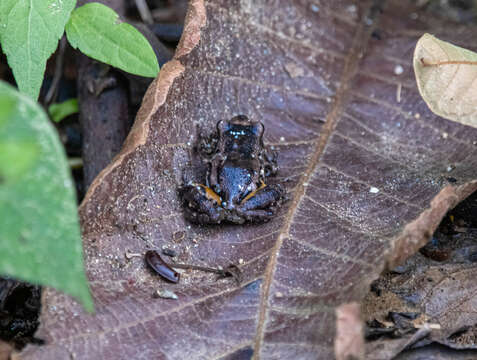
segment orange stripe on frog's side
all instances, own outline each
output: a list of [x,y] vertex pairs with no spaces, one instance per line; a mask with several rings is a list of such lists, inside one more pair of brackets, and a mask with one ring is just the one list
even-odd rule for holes
[[241,202],[240,204],[242,205],[248,200],[252,197],[260,190],[266,187],[266,185],[262,180],[261,183],[260,187],[255,190],[247,195]]
[[205,190],[205,194],[207,198],[207,199],[216,201],[220,206],[222,204],[222,200],[220,196],[213,191],[213,190],[206,186],[202,184],[199,184],[195,183],[192,185],[201,187]]

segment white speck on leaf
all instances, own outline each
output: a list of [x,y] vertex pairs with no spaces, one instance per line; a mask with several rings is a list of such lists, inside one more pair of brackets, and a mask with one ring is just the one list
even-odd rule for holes
[[165,289],[159,289],[153,294],[156,296],[160,298],[169,299],[178,300],[178,296],[173,292],[169,290]]
[[300,67],[296,64],[291,62],[284,65],[285,69],[291,78],[294,78],[304,76],[305,72],[303,68]]

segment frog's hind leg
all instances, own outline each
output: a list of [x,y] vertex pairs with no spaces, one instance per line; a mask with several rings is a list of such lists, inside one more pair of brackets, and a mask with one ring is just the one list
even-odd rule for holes
[[256,191],[245,198],[237,209],[238,213],[249,221],[266,221],[272,218],[275,213],[278,206],[282,201],[284,197],[284,190],[278,185],[270,185],[268,186],[263,186]]
[[192,222],[202,224],[218,224],[225,219],[225,211],[221,206],[221,200],[219,196],[209,188],[207,186],[200,184],[193,184],[184,186],[180,190],[180,195],[184,204],[185,217]]

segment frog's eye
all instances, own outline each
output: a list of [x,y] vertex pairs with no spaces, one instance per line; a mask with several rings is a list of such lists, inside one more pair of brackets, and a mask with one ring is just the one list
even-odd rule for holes
[[222,120],[217,123],[217,131],[219,135],[220,135],[224,134],[228,129],[229,131],[230,126],[229,122]]
[[260,138],[264,131],[264,126],[261,122],[257,122],[257,123],[252,124],[251,128],[254,135],[255,135]]

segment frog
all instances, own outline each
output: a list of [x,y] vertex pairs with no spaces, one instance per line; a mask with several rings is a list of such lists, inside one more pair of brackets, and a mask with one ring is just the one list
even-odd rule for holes
[[207,167],[205,183],[189,181],[181,187],[179,192],[183,202],[185,217],[191,222],[201,224],[218,224],[225,222],[237,224],[266,222],[273,218],[285,198],[285,189],[279,184],[266,184],[267,177],[276,175],[278,170],[276,153],[264,146],[263,137],[265,128],[262,122],[249,119],[246,115],[238,115],[228,120],[222,120],[216,123],[216,132],[206,140],[202,139],[198,151]]

